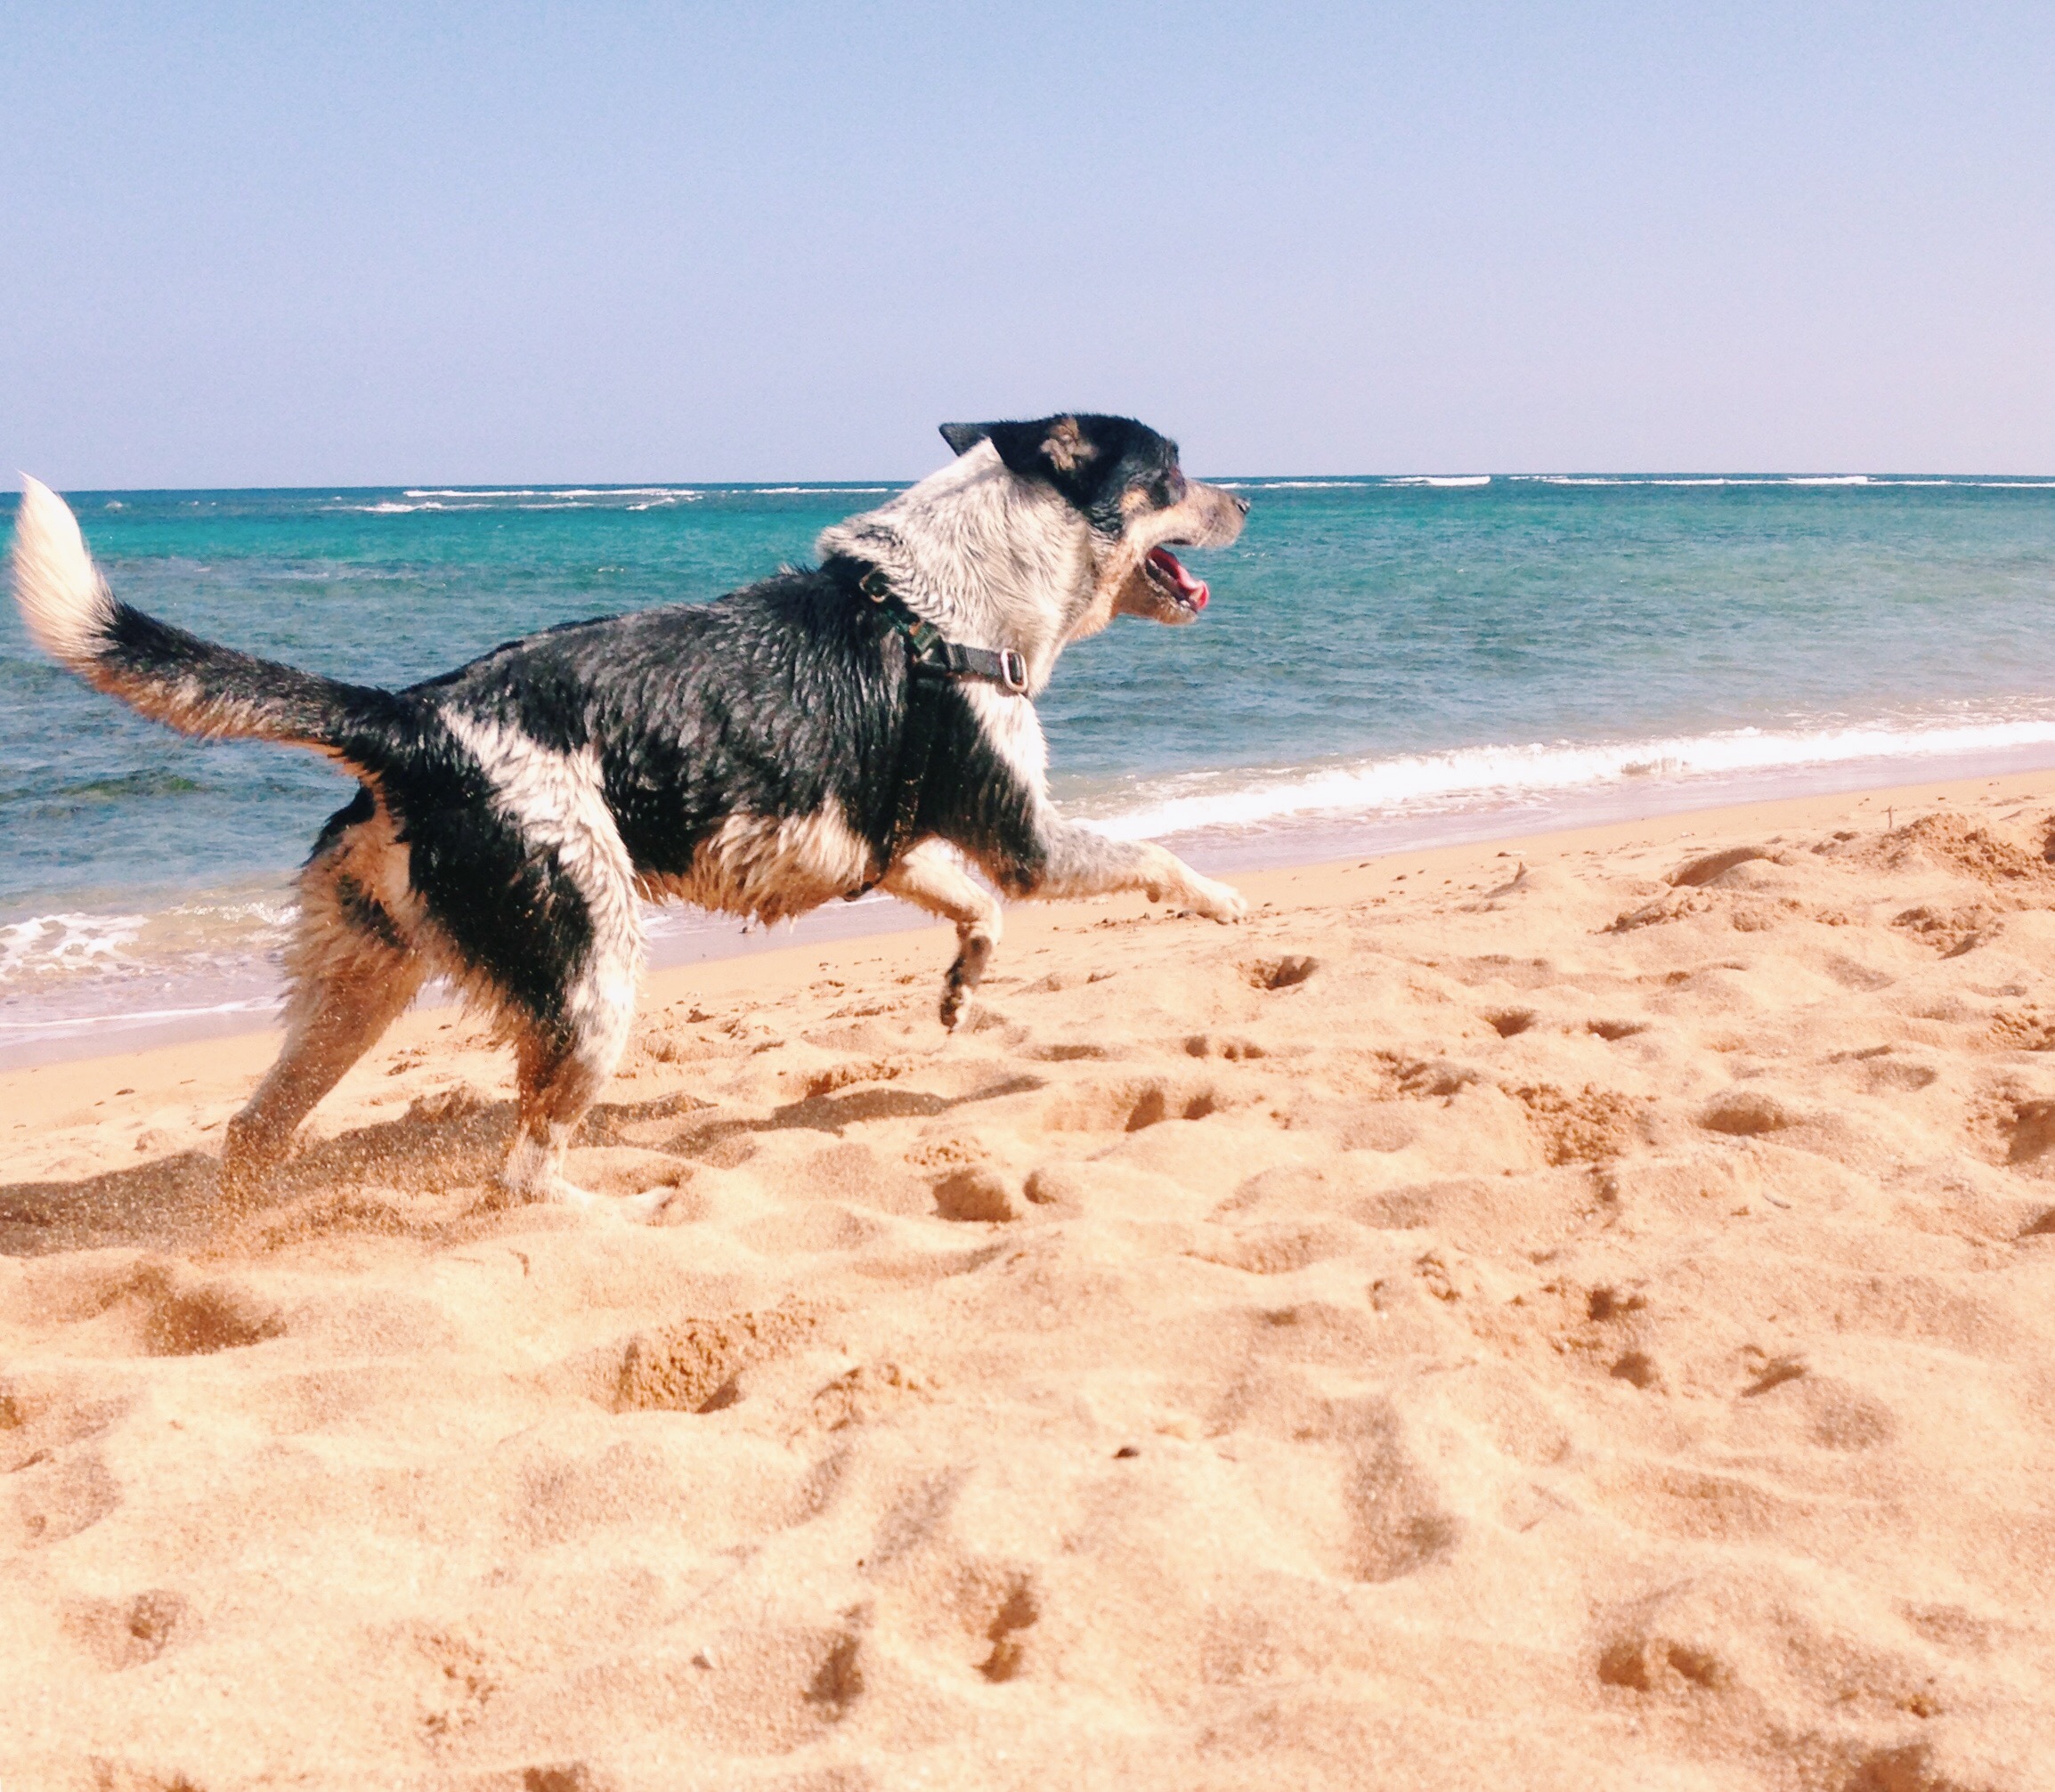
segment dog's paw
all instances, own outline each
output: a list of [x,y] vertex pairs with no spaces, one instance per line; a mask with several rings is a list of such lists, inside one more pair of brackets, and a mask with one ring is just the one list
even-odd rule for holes
[[242,1122],[240,1115],[228,1122],[217,1176],[217,1190],[221,1200],[229,1204],[256,1204],[269,1198],[271,1180],[287,1163],[291,1150],[290,1135],[282,1139],[271,1133],[262,1132]]
[[1181,892],[1184,906],[1200,916],[1224,924],[1241,920],[1247,913],[1247,902],[1234,887],[1193,875],[1187,890]]
[[671,1211],[675,1206],[682,1210],[686,1203],[681,1198],[683,1192],[677,1185],[668,1185],[652,1188],[619,1199],[613,1210],[622,1218],[637,1224],[656,1226],[675,1223]]
[[561,1206],[585,1211],[596,1207],[598,1197],[591,1191],[574,1183],[559,1173],[548,1173],[512,1181],[503,1176],[491,1185],[481,1207],[487,1211],[502,1211],[518,1206],[536,1204]]

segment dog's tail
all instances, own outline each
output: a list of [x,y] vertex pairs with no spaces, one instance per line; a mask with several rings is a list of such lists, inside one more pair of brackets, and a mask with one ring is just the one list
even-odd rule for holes
[[15,522],[13,578],[16,599],[28,630],[45,651],[101,690],[120,698],[143,714],[189,734],[218,738],[261,739],[310,746],[366,773],[378,771],[378,742],[397,700],[387,692],[334,681],[215,645],[136,610],[115,598],[87,552],[75,517],[61,499],[46,486],[27,476]]

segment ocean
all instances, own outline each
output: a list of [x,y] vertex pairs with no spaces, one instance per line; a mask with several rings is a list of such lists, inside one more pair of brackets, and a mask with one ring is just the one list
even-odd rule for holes
[[[1041,707],[1060,807],[1113,834],[1162,839],[1209,872],[1409,848],[1787,793],[2055,764],[2055,478],[1480,476],[1231,480],[1253,505],[1239,544],[1188,558],[1214,593],[1197,626],[1173,630],[1125,622],[1068,651]],[[548,624],[666,603],[700,602],[808,556],[817,531],[898,488],[886,483],[69,493],[100,564],[126,601],[225,644],[362,683],[406,684]],[[138,1044],[157,1034],[263,1024],[278,998],[273,956],[291,906],[290,872],[350,782],[312,754],[175,737],[78,684],[31,649],[10,604],[0,617],[0,1065]],[[669,910],[653,919],[652,961],[673,962],[757,945],[735,920]],[[874,897],[800,925],[816,931],[882,928],[913,919]]]

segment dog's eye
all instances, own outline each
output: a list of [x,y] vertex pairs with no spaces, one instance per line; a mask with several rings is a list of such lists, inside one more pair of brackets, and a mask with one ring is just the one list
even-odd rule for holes
[[1159,507],[1172,507],[1182,500],[1186,495],[1187,486],[1184,477],[1179,470],[1173,468],[1157,481],[1152,495]]

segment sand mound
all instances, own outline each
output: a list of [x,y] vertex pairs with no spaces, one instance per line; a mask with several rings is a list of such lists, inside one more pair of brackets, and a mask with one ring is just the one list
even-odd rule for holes
[[491,1210],[484,1183],[509,1122],[503,1063],[461,1022],[416,1015],[341,1091],[264,1207],[223,1212],[213,1191],[214,1140],[264,1057],[215,1048],[4,1078],[12,1166],[0,1192],[1,1786],[224,1789],[292,1783],[482,1788],[1391,1786],[2014,1792],[2055,1784],[2055,881],[2043,816],[2013,786],[1932,799],[1845,799],[1737,816],[1251,880],[1256,915],[1236,933],[1113,905],[1019,916],[968,1031],[944,1045],[931,1018],[943,946],[922,935],[660,978],[629,1059],[573,1156],[598,1211]]

